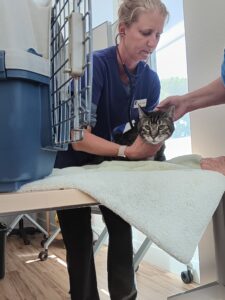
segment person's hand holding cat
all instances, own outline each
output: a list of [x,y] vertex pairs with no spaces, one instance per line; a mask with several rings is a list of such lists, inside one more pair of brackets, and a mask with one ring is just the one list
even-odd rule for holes
[[133,160],[137,160],[146,159],[151,157],[155,155],[157,151],[161,148],[162,144],[161,143],[156,145],[148,144],[139,136],[138,136],[132,145],[127,147],[125,151],[125,154],[128,159]]

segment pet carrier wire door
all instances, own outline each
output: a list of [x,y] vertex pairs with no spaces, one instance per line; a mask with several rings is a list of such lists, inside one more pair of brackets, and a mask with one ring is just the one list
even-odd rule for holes
[[[55,0],[52,11],[51,38],[51,89],[52,111],[52,122],[53,144],[56,149],[62,150],[66,150],[69,142],[81,140],[84,133],[82,129],[90,123],[91,106],[92,66],[91,58],[92,46],[92,31],[91,4],[91,0]],[[71,138],[71,130],[74,130],[75,135]]]
[[[91,94],[92,80],[92,30],[91,7],[91,0],[54,0],[52,11],[50,52],[51,62],[51,94],[52,124],[53,148],[60,150],[67,150],[68,142],[81,140],[83,136],[83,129],[90,124],[92,92]],[[60,231],[58,227],[47,240],[43,240],[42,244],[45,250],[40,252],[39,257],[42,261],[48,258],[48,247]],[[71,138],[71,130],[74,130],[75,135]]]

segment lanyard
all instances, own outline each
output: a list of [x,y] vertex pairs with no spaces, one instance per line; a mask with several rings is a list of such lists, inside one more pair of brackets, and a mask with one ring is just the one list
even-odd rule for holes
[[134,96],[136,80],[137,76],[134,75],[130,73],[125,64],[123,64],[123,67],[126,75],[127,75],[129,82],[130,92],[129,90],[129,95],[128,112],[128,117],[129,123],[132,129],[134,127],[132,121],[131,117],[131,113],[132,105],[134,101]]
[[[128,113],[128,117],[129,123],[132,129],[134,127],[131,118],[131,112],[132,104],[134,100],[135,85],[137,81],[140,77],[143,72],[144,72],[145,68],[146,64],[147,66],[147,61],[146,61],[143,69],[140,74],[136,75],[132,74],[128,69],[121,56],[118,48],[118,44],[116,41],[116,50],[118,54],[120,60],[123,67],[124,71],[128,78],[129,82],[130,91],[129,94],[130,94],[129,96]],[[117,41],[117,36],[116,39]]]
[[126,65],[123,61],[120,54],[118,47],[118,43],[116,46],[116,48],[117,52],[123,67],[125,73],[128,78],[130,91],[129,90],[129,95],[128,112],[128,117],[129,123],[132,129],[134,127],[131,118],[131,112],[132,104],[134,99],[134,95],[136,79],[140,76],[137,76],[131,73],[128,69]]

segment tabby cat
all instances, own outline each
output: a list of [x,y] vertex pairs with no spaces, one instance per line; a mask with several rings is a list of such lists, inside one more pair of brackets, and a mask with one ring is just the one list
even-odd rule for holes
[[166,159],[164,154],[165,148],[165,142],[173,133],[175,128],[173,122],[174,106],[172,106],[165,111],[159,111],[161,110],[153,111],[144,111],[140,106],[138,107],[139,113],[139,121],[134,124],[132,128],[124,133],[117,133],[114,137],[114,141],[119,144],[129,146],[134,142],[138,135],[143,139],[146,143],[153,144],[163,143],[162,146],[155,155],[155,156],[151,158],[153,160],[162,161]]

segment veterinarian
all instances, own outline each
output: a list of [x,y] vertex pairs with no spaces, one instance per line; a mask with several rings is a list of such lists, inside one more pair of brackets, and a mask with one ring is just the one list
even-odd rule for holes
[[[112,141],[114,128],[133,120],[138,120],[138,105],[152,111],[158,105],[160,90],[160,83],[157,74],[149,68],[147,62],[151,54],[155,49],[160,39],[164,25],[168,17],[168,12],[164,4],[159,0],[123,0],[118,11],[118,34],[115,46],[93,53],[93,69],[92,114],[91,123],[84,132],[84,140],[71,144],[67,152],[58,152],[55,167],[60,168],[72,166],[79,166],[101,162],[104,157],[115,157],[120,156],[135,160],[145,159],[155,154],[161,145],[146,145],[139,136],[132,145],[128,147],[118,145]],[[75,300],[99,300],[93,253],[93,244],[91,224],[91,208],[83,208],[58,211],[58,217],[67,253],[67,258],[71,298]],[[111,300],[136,299],[137,295],[133,265],[133,257],[132,234],[131,226],[118,216],[104,206],[100,206],[101,211],[109,233],[108,258],[108,287]]]
[[[225,104],[225,50],[224,53],[224,57],[223,62],[221,68],[221,76],[212,82],[205,86],[192,92],[185,94],[181,96],[171,96],[162,101],[156,108],[162,109],[167,107],[171,105],[175,105],[175,109],[174,120],[181,118],[184,114],[198,109],[207,107],[221,104]],[[202,169],[210,170],[219,172],[225,175],[225,156],[222,156],[214,158],[203,158],[200,163]]]

